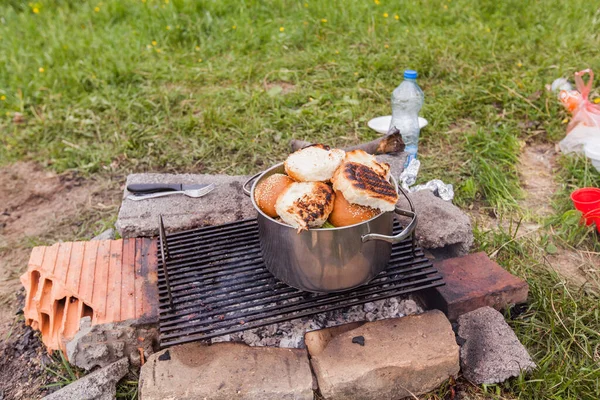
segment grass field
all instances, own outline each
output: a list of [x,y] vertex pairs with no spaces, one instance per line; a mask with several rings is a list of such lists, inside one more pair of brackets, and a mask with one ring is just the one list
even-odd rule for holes
[[[556,142],[564,135],[566,114],[545,86],[557,78],[591,66],[600,74],[600,9],[597,3],[579,0],[501,1],[434,0],[412,1],[321,1],[47,0],[34,2],[4,0],[0,6],[0,165],[20,160],[34,160],[58,172],[73,170],[87,177],[149,170],[239,174],[254,173],[283,158],[290,138],[344,145],[375,138],[365,124],[370,118],[390,113],[389,96],[406,68],[416,69],[426,98],[422,115],[430,121],[421,140],[422,180],[436,177],[455,184],[458,204],[466,208],[476,204],[508,219],[521,217],[518,158],[524,143]],[[579,226],[567,195],[578,186],[600,186],[600,176],[584,158],[561,158],[552,218],[545,219],[541,235],[521,238],[517,232],[500,228],[477,230],[478,248],[497,255],[498,262],[530,283],[532,299],[526,311],[510,321],[540,367],[532,375],[475,390],[492,398],[555,399],[599,399],[600,389],[600,300],[596,295],[570,287],[544,266],[549,243],[560,248],[574,246],[583,251],[600,252],[597,235]]]

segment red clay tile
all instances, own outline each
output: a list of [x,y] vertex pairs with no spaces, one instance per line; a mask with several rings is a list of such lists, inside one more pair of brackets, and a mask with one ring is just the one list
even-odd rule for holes
[[103,323],[142,318],[155,319],[158,314],[158,305],[156,240],[148,239],[128,239],[108,241],[59,243],[49,247],[37,247],[32,250],[27,272],[21,276],[21,280],[26,289],[27,295],[24,310],[26,323],[42,331],[42,340],[50,351],[64,347],[65,340],[72,338],[79,329],[79,319],[84,316],[90,316],[93,325]]

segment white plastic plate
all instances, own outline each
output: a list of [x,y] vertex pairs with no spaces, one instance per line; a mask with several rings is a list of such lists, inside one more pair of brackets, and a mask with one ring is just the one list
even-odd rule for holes
[[[392,115],[387,115],[389,116],[384,116],[375,118],[368,121],[368,126],[372,129],[381,134],[387,134],[391,123]],[[419,125],[420,129],[428,125],[428,121],[420,116],[419,119]]]

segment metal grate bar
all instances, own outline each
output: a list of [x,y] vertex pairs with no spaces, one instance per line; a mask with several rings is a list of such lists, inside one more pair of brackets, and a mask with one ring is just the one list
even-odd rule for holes
[[[327,294],[318,294],[303,292],[288,286],[274,278],[266,269],[260,256],[257,220],[245,220],[221,225],[168,234],[162,228],[159,255],[165,253],[163,269],[158,271],[160,312],[159,322],[161,347],[207,339],[227,334],[361,304],[443,285],[443,279],[419,249],[415,249],[410,238],[393,246],[389,267],[369,283],[346,292]],[[394,228],[396,232],[401,228],[396,221]]]

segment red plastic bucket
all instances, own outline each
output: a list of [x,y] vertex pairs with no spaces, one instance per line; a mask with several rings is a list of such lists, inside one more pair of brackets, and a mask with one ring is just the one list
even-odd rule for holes
[[595,222],[597,231],[600,233],[600,208],[593,210],[585,214],[584,215],[585,220],[587,225],[590,225]]
[[[600,188],[593,188],[583,188],[576,190],[571,194],[571,198],[574,204],[576,209],[580,211],[584,214],[587,214],[596,209],[600,209]],[[586,219],[586,224],[590,226],[593,222],[593,218]]]

